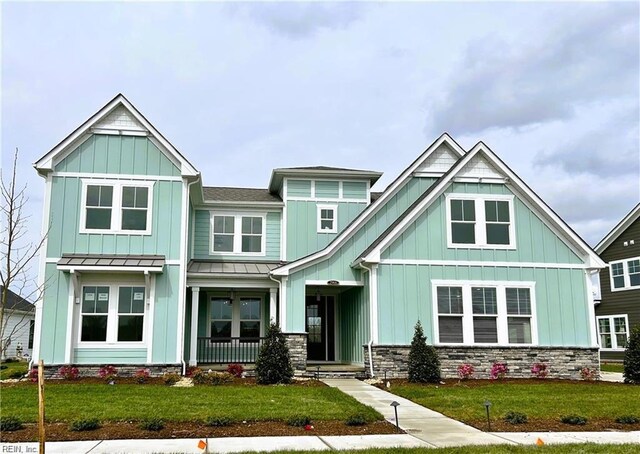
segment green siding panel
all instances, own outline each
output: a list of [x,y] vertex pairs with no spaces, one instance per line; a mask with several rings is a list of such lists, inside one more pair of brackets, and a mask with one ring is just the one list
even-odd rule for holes
[[353,288],[342,293],[339,297],[336,309],[336,322],[338,325],[336,329],[337,336],[336,343],[338,350],[338,359],[343,362],[356,363],[363,363],[364,361],[362,346],[370,341],[370,327],[368,299],[368,276],[364,287]]
[[348,199],[367,199],[367,184],[364,182],[343,182],[343,198]]
[[40,341],[40,356],[47,364],[59,364],[64,363],[67,327],[67,316],[69,308],[69,274],[58,271],[56,264],[47,264],[45,268],[45,280],[46,284],[43,297],[41,334]]
[[315,182],[315,197],[319,199],[324,198],[333,198],[337,199],[339,196],[339,181],[324,181],[320,180]]
[[110,364],[114,365],[137,364],[145,364],[147,361],[147,348],[128,348],[124,349],[118,348],[107,349],[97,348],[74,348],[73,363],[78,364]]
[[287,179],[287,197],[311,197],[311,180],[297,180]]
[[154,303],[153,312],[154,317],[153,330],[152,363],[175,363],[176,361],[178,327],[181,322],[178,318],[178,301],[180,292],[179,283],[180,270],[179,266],[165,266],[164,272],[156,277],[155,299]]

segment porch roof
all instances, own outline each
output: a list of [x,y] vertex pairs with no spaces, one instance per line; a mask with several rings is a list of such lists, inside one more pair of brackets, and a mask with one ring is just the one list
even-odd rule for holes
[[59,269],[103,269],[106,271],[112,269],[135,269],[155,271],[161,271],[165,263],[165,257],[162,255],[140,255],[118,254],[111,255],[105,254],[63,254],[61,258],[57,263]]
[[192,275],[215,277],[217,276],[222,277],[259,278],[267,278],[270,272],[283,264],[280,262],[229,262],[198,260],[193,260],[188,263],[187,274]]

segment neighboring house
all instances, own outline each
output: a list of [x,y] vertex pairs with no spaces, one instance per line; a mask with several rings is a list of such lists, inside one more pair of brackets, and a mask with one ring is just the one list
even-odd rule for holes
[[155,372],[193,365],[253,362],[269,321],[278,322],[287,337],[295,369],[302,373],[308,364],[355,363],[372,374],[406,375],[406,356],[416,322],[420,319],[430,342],[438,346],[446,376],[455,375],[457,366],[468,361],[485,374],[493,361],[508,361],[515,376],[528,376],[532,362],[549,362],[555,376],[578,377],[581,366],[597,367],[599,357],[589,275],[605,266],[596,254],[481,141],[467,152],[445,133],[432,144],[381,193],[370,192],[382,173],[330,167],[275,168],[266,189],[207,187],[197,169],[122,95],[118,95],[34,165],[46,182],[44,225],[50,227],[40,269],[48,284],[43,301],[38,303],[36,356],[53,367],[62,364],[85,365],[116,364],[131,370],[144,366]]
[[[31,356],[34,340],[35,310],[34,305],[9,289],[7,291],[7,300],[4,309],[4,318],[3,322],[4,326],[2,342],[8,346],[4,352],[4,357],[27,357]],[[1,293],[4,286],[0,286]],[[17,349],[20,345],[21,349]]]
[[601,349],[600,356],[602,360],[622,360],[624,356],[624,349],[631,330],[636,326],[640,325],[640,202],[605,236],[594,249],[607,264],[607,268],[602,269],[599,274],[601,287],[601,301],[596,307],[597,326]]

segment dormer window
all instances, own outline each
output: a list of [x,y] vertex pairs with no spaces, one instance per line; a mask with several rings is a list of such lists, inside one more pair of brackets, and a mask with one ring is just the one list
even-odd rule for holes
[[337,233],[337,205],[317,205],[317,233]]

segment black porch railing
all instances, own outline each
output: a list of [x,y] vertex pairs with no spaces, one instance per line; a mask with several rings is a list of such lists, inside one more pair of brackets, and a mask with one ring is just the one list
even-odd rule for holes
[[208,364],[222,364],[237,363],[241,364],[254,363],[257,357],[259,350],[263,343],[264,337],[247,338],[231,337],[222,338],[198,337],[197,352],[197,362]]

